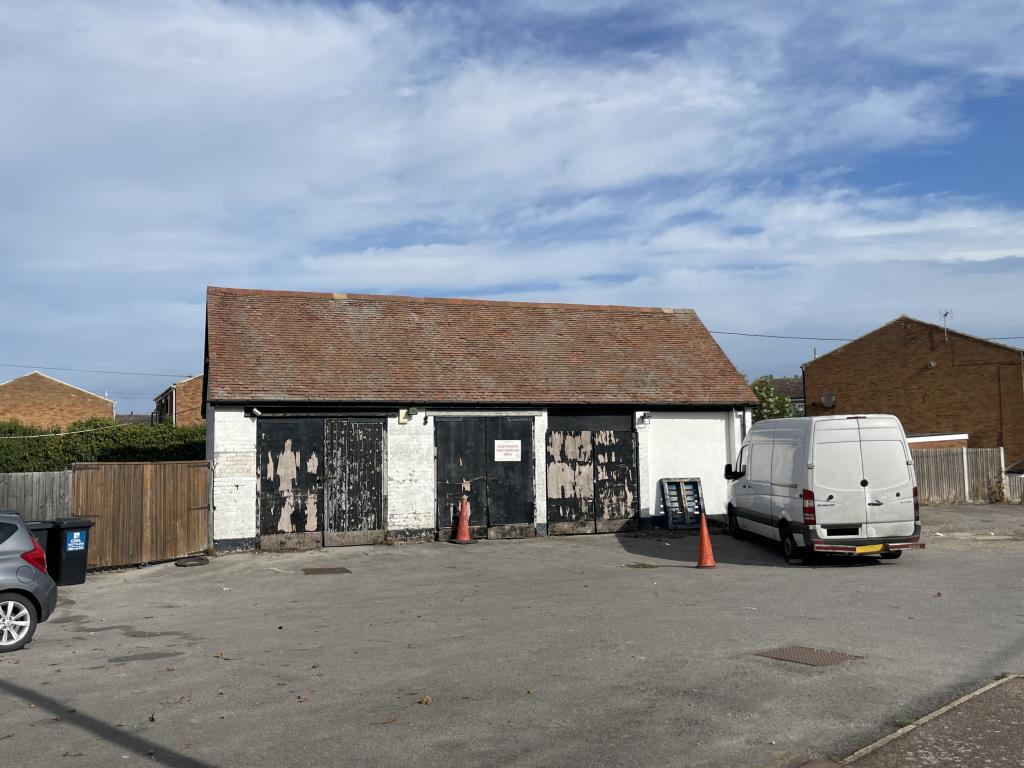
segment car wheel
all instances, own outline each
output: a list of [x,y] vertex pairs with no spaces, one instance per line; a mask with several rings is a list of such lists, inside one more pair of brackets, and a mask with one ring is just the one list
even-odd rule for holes
[[788,526],[784,524],[780,528],[780,535],[784,557],[787,563],[803,563],[805,559],[804,550],[796,545],[795,539],[792,534]]
[[734,510],[730,508],[727,515],[728,525],[729,532],[733,538],[738,539],[744,538],[744,531],[739,527],[737,516]]
[[32,640],[37,624],[37,616],[35,608],[31,601],[19,594],[13,593],[0,593],[0,652],[8,652],[18,650]]
[[881,559],[886,560],[894,560],[898,559],[902,556],[903,552],[901,551],[894,551],[890,552],[884,552],[880,554]]

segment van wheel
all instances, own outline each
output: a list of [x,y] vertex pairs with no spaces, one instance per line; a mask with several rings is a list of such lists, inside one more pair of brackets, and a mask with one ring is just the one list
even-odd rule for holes
[[901,551],[894,551],[892,552],[885,552],[880,555],[881,559],[886,560],[897,560],[902,556],[903,552]]
[[787,563],[804,563],[806,556],[804,550],[796,545],[795,539],[787,525],[783,524],[780,528],[780,535],[784,557]]
[[730,507],[727,514],[728,526],[729,531],[732,537],[736,539],[740,539],[744,538],[744,531],[739,527],[737,516],[734,510]]

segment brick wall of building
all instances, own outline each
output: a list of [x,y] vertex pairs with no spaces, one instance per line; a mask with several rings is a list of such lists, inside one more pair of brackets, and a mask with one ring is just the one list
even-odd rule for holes
[[99,418],[114,420],[114,402],[36,372],[34,372],[0,385],[0,420],[17,420],[24,424],[45,428],[62,427],[84,419]]
[[[1020,351],[950,331],[947,336],[941,327],[908,318],[901,318],[804,366],[806,415],[848,414],[862,412],[891,413],[900,418],[908,435],[969,433],[969,447],[1005,447],[1007,463],[1024,458],[1024,386]],[[834,407],[824,407],[821,397],[825,391],[835,394]]]
[[175,389],[176,426],[188,426],[203,423],[202,409],[203,385],[204,377],[201,375],[176,384]]

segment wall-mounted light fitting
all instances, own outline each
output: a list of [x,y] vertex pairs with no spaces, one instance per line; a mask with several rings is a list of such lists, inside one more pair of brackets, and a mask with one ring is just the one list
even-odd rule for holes
[[651,416],[649,412],[644,412],[639,415],[638,424],[645,426],[649,425],[651,420]]
[[257,408],[253,407],[250,412],[252,416],[258,417],[262,416],[262,412]]

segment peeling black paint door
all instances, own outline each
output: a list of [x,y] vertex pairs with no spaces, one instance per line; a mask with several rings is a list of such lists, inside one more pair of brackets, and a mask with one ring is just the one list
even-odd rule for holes
[[533,525],[535,513],[532,440],[533,417],[438,417],[435,423],[437,490],[437,524],[442,537],[448,535],[463,492],[469,497],[471,534],[475,536],[487,535],[487,529],[501,529],[498,535],[515,535],[512,529],[503,527]]
[[260,418],[257,423],[257,436],[259,489],[258,506],[259,530],[262,537],[284,534],[301,534],[316,533],[323,530],[323,418]]
[[593,433],[588,430],[552,430],[547,433],[546,469],[548,533],[554,535],[592,533],[596,531],[594,506]]
[[603,430],[594,432],[594,495],[597,532],[613,532],[636,529],[639,517],[638,475],[637,464],[637,440],[635,432]]
[[611,532],[634,529],[638,526],[639,509],[636,434],[632,431],[604,430],[553,430],[548,432],[546,463],[548,533],[554,535]]
[[325,420],[324,433],[326,476],[325,496],[326,526],[324,533],[324,544],[330,546],[377,543],[384,539],[384,478],[385,474],[384,423],[380,419],[330,418]]

